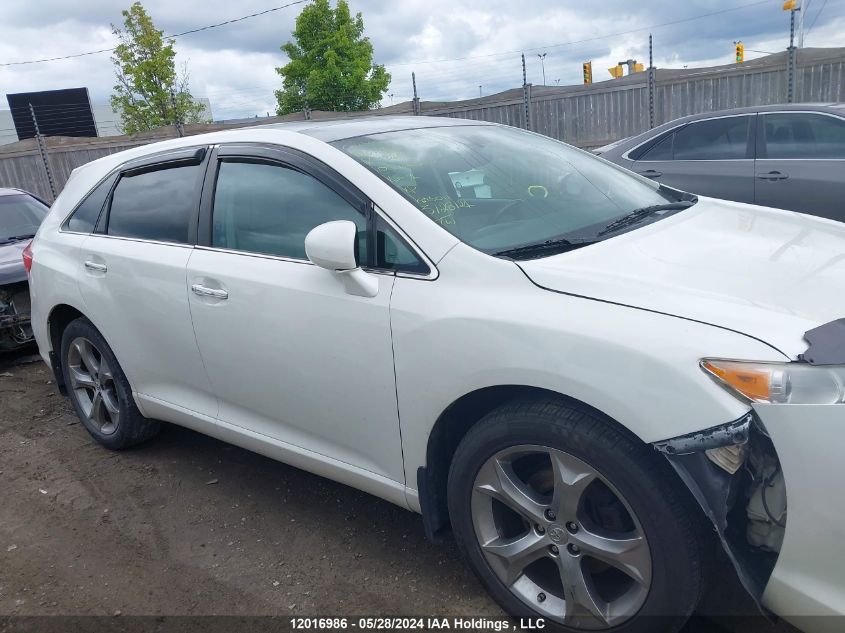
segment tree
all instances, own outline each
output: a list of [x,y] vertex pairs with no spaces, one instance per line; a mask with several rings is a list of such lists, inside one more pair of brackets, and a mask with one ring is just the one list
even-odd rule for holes
[[328,0],[316,0],[301,11],[297,18],[292,40],[281,46],[281,50],[287,54],[290,61],[275,71],[283,78],[283,89],[275,91],[277,102],[277,114],[284,114],[304,109],[307,101],[308,108],[331,111],[351,111],[368,109],[378,105],[391,80],[383,65],[373,64],[373,47],[368,38],[363,36],[364,26],[361,12],[352,17],[346,0],[338,0],[336,8],[332,9]]
[[178,74],[175,67],[174,39],[163,37],[163,31],[157,30],[151,18],[140,2],[134,2],[128,10],[123,11],[123,30],[112,25],[112,30],[119,40],[119,44],[114,51],[113,61],[117,80],[111,100],[111,107],[120,114],[124,133],[133,134],[165,125],[202,121],[203,105],[195,103],[188,89],[188,76],[186,66]]

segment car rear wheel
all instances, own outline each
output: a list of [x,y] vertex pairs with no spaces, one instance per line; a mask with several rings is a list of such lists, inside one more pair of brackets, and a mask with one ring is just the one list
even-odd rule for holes
[[129,384],[112,351],[100,333],[87,319],[80,318],[71,322],[63,333],[61,347],[62,369],[67,390],[79,419],[91,435],[100,443],[108,448],[117,449],[125,448],[149,439],[159,431],[160,422],[143,417],[137,408]]
[[490,413],[466,434],[453,458],[448,485],[449,510],[457,542],[483,584],[506,611],[517,617],[542,617],[564,630],[671,631],[679,629],[697,603],[702,584],[699,528],[691,518],[696,515],[668,466],[652,450],[591,409],[559,400],[510,402]]

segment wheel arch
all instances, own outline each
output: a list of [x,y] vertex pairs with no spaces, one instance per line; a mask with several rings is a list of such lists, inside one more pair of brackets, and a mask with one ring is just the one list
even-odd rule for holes
[[[633,442],[648,445],[632,431],[604,412],[588,403],[563,393],[546,388],[527,385],[506,384],[480,388],[463,395],[446,407],[435,422],[429,435],[426,451],[425,467],[420,467],[417,472],[417,487],[421,512],[426,536],[434,542],[439,542],[451,526],[447,504],[447,485],[449,471],[454,454],[460,442],[469,430],[473,427],[488,413],[502,404],[516,399],[529,398],[551,398],[589,410],[630,437]],[[693,507],[698,507],[685,484],[672,468],[666,468],[667,475],[674,478],[680,489],[688,495]]]
[[78,318],[91,319],[75,306],[65,303],[55,305],[51,310],[47,320],[50,348],[49,354],[50,362],[56,384],[62,394],[67,395],[61,358],[61,342],[64,331],[71,322]]

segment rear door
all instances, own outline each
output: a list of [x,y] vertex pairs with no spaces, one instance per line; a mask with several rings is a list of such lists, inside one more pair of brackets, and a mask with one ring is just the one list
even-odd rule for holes
[[185,283],[187,264],[195,242],[200,195],[205,170],[206,148],[200,147],[159,156],[132,165],[120,173],[96,225],[96,230],[83,242],[79,252],[81,273],[78,277],[82,296],[89,316],[111,346],[134,391],[154,404],[175,405],[215,418],[217,404],[201,361],[192,326]]
[[807,213],[845,222],[845,119],[831,114],[811,112],[775,112],[759,114],[759,119],[755,187],[755,203]]
[[754,140],[753,131],[755,114],[718,117],[696,121],[685,125],[663,136],[643,153],[630,152],[632,156],[637,156],[633,170],[640,174],[672,187],[690,192],[713,197],[752,203],[754,199]]

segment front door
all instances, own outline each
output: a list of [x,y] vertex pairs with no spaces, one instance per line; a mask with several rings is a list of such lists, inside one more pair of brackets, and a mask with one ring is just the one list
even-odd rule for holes
[[658,143],[637,159],[632,169],[638,173],[671,187],[697,194],[742,202],[754,203],[754,171],[752,126],[754,115],[743,115],[717,118],[691,122],[665,137]]
[[219,423],[280,441],[289,449],[316,460],[337,460],[404,484],[391,340],[389,303],[394,280],[393,274],[378,275],[379,288],[375,298],[348,295],[337,276],[308,262],[303,243],[309,230],[329,220],[351,220],[359,227],[359,261],[366,262],[373,240],[368,239],[368,209],[362,196],[326,168],[294,152],[246,146],[222,146],[215,157],[217,171],[214,188],[204,192],[200,232],[207,244],[194,250],[189,261],[187,279],[194,328],[205,366],[220,402]]

